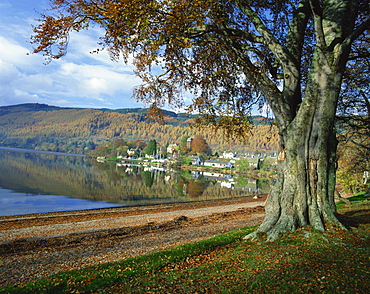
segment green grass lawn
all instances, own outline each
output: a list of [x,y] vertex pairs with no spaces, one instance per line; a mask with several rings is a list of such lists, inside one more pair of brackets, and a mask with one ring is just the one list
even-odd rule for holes
[[244,241],[240,239],[256,228],[244,228],[206,240],[143,256],[86,268],[82,270],[58,274],[45,279],[13,287],[1,288],[0,293],[290,293],[369,293],[370,285],[370,241],[370,206],[367,195],[359,195],[363,199],[351,198],[352,205],[340,205],[341,221],[351,228],[347,231],[330,230],[324,234],[308,229],[292,232],[273,243]]

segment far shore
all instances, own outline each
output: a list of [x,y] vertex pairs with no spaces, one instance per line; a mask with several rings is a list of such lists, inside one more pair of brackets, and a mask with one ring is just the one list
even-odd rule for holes
[[7,147],[0,147],[0,150],[12,151],[17,152],[23,152],[38,153],[55,155],[72,156],[86,157],[82,154],[77,154],[61,152],[46,151],[30,149],[19,148]]

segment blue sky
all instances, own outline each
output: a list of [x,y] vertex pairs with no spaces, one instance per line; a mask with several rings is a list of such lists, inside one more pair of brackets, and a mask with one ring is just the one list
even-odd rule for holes
[[27,54],[33,50],[29,40],[32,33],[32,25],[37,24],[38,15],[36,11],[41,12],[46,8],[49,2],[48,0],[0,0],[0,106],[28,103],[43,103],[51,105],[67,107],[110,108],[126,108],[143,107],[131,97],[134,86],[140,84],[140,80],[134,75],[130,64],[125,64],[121,61],[117,63],[110,60],[108,53],[89,54],[98,47],[98,38],[102,33],[101,29],[95,28],[72,35],[67,56],[55,61],[45,66],[43,56],[39,54]]

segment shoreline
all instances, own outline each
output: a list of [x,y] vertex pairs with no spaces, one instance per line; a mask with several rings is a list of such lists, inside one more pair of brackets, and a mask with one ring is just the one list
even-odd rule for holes
[[251,197],[238,198],[222,200],[202,201],[195,203],[190,203],[163,205],[157,205],[149,207],[130,207],[77,212],[70,214],[64,213],[35,215],[30,218],[21,218],[0,221],[0,287],[10,285],[20,284],[49,276],[55,273],[78,269],[93,265],[114,261],[167,249],[188,243],[203,240],[236,229],[261,223],[264,215],[264,206],[265,197],[258,199]]
[[16,152],[31,153],[37,153],[54,155],[69,156],[85,157],[87,155],[81,154],[70,153],[62,152],[46,151],[40,150],[28,149],[22,148],[8,147],[4,147],[0,146],[0,150]]
[[85,215],[89,215],[91,219],[92,215],[107,214],[124,214],[126,215],[142,213],[149,213],[154,210],[163,211],[178,209],[190,209],[213,206],[221,206],[227,204],[233,204],[251,202],[258,202],[266,200],[267,194],[261,194],[259,195],[251,195],[238,197],[217,199],[193,201],[189,201],[172,203],[164,203],[144,205],[126,206],[119,206],[81,210],[71,210],[51,212],[25,214],[4,216],[0,216],[0,231],[1,229],[1,223],[10,221],[29,220],[43,218],[54,218],[78,215],[82,216]]

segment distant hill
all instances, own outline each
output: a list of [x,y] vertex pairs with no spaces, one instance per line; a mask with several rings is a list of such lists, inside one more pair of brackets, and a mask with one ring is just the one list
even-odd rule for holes
[[26,103],[24,104],[15,105],[7,106],[1,106],[0,109],[0,115],[4,115],[6,114],[23,112],[42,111],[51,111],[55,110],[66,109],[67,108],[63,108],[54,106],[50,106],[46,104],[32,103]]
[[220,132],[215,134],[212,130],[204,130],[200,131],[190,126],[196,115],[174,112],[165,110],[164,113],[166,125],[146,118],[148,110],[140,108],[128,109],[101,109],[67,108],[45,105],[47,104],[30,103],[24,104],[0,107],[0,146],[80,153],[87,153],[98,146],[116,138],[120,138],[131,141],[156,139],[160,143],[178,143],[183,135],[194,136],[201,133],[213,150],[219,152],[229,149],[237,151],[249,151],[253,150],[266,151],[277,150],[276,130],[269,121],[262,117],[254,117],[253,122],[256,126],[252,136],[244,145],[236,142],[227,142]]

